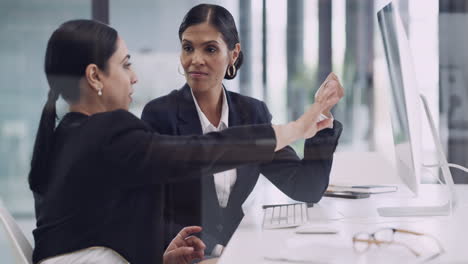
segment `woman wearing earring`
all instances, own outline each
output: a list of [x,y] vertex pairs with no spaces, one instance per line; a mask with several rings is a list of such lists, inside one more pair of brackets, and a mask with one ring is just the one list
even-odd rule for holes
[[[243,55],[236,27],[232,15],[222,6],[202,4],[192,8],[185,16],[179,28],[179,37],[181,45],[180,61],[183,68],[187,83],[180,89],[148,103],[143,110],[142,117],[157,133],[172,135],[199,135],[214,131],[221,131],[227,128],[256,124],[271,124],[271,116],[265,104],[258,100],[229,91],[223,85],[223,79],[234,79],[242,65]],[[306,141],[304,149],[305,157],[301,160],[289,146],[276,153],[272,161],[242,166],[215,174],[211,177],[205,177],[182,183],[170,184],[167,189],[165,219],[170,225],[166,244],[179,227],[189,223],[203,226],[201,237],[207,246],[207,254],[219,255],[242,219],[243,215],[241,206],[255,185],[260,173],[264,175],[282,191],[293,199],[308,202],[318,202],[328,185],[333,156],[342,128],[339,122],[326,119],[330,128],[324,128],[313,138]],[[331,74],[315,97],[320,98],[333,85],[335,94],[340,99],[343,95],[343,90],[335,75]],[[321,113],[330,117],[331,105]]]
[[[205,246],[202,241],[191,235],[201,231],[201,227],[191,226],[180,229],[164,252],[163,246],[166,227],[162,219],[164,192],[167,184],[201,177],[206,174],[198,172],[215,173],[242,165],[270,161],[275,152],[297,139],[313,137],[318,130],[327,125],[326,121],[317,124],[313,122],[324,108],[330,107],[338,101],[332,85],[318,103],[314,103],[300,119],[285,125],[262,125],[233,128],[217,133],[199,136],[168,136],[155,133],[142,121],[127,111],[137,78],[132,69],[127,47],[124,41],[113,28],[92,20],[74,20],[62,24],[52,35],[48,42],[45,59],[45,71],[49,85],[48,98],[42,112],[34,148],[29,176],[29,184],[34,196],[37,222],[37,227],[33,232],[35,243],[32,262],[44,264],[67,263],[134,263],[138,264],[157,263],[191,263],[194,259],[203,257]],[[67,103],[70,111],[56,124],[56,102],[60,95]]]

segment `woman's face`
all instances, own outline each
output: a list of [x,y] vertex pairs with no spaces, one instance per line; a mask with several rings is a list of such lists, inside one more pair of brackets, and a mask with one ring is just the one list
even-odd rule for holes
[[229,51],[227,45],[223,39],[222,34],[214,27],[206,22],[188,27],[183,33],[181,42],[182,48],[180,58],[184,71],[187,82],[194,92],[205,92],[211,89],[215,89],[220,88],[226,72],[227,68],[234,63],[238,56],[240,49],[240,44],[236,45],[236,49]]
[[117,41],[117,49],[108,61],[107,70],[104,74],[101,74],[101,81],[103,85],[101,97],[104,105],[108,111],[119,109],[124,109],[128,110],[130,104],[132,100],[131,96],[133,92],[132,85],[137,82],[137,76],[131,67],[130,58],[126,44],[123,39],[119,37]]

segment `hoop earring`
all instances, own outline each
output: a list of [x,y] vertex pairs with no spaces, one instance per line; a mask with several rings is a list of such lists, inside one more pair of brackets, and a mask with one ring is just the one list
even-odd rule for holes
[[[236,68],[234,64],[230,66],[229,66],[227,70],[227,76],[231,78],[235,76],[236,72]],[[232,71],[231,73],[231,69],[232,67]]]
[[179,74],[183,76],[185,76],[185,74],[181,72],[180,68],[180,64],[179,64],[177,69]]

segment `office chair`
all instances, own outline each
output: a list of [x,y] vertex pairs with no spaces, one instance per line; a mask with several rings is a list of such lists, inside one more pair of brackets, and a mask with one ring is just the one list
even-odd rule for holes
[[32,264],[32,248],[30,244],[17,224],[14,219],[3,204],[2,200],[0,198],[0,220],[5,230],[10,243],[12,245],[16,262],[14,263],[23,264]]

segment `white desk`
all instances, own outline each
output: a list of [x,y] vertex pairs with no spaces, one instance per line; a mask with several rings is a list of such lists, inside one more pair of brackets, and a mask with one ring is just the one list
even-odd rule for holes
[[[365,254],[359,255],[353,251],[352,236],[356,233],[364,231],[371,232],[383,227],[389,227],[402,228],[431,234],[440,240],[446,252],[439,258],[429,263],[468,263],[468,200],[468,185],[460,185],[456,186],[460,199],[459,204],[452,216],[433,217],[391,218],[379,217],[376,208],[384,206],[413,205],[430,204],[445,197],[440,185],[422,185],[420,196],[416,199],[406,190],[401,190],[397,193],[379,194],[367,199],[352,199],[332,198],[324,197],[318,205],[327,208],[334,208],[343,215],[343,219],[323,222],[323,224],[335,227],[339,230],[339,234],[327,235],[310,234],[304,235],[295,234],[294,228],[290,229],[262,230],[261,224],[263,213],[260,207],[254,206],[246,215],[227,246],[218,264],[243,263],[395,263],[400,256],[395,256],[402,253],[404,259],[418,261],[416,257],[412,256],[402,248],[391,246],[381,249],[372,249]],[[295,256],[304,251],[309,256],[305,262],[295,262],[266,260],[264,256],[280,256],[286,252]],[[309,257],[317,255],[317,259]],[[400,261],[397,263],[409,263]]]

